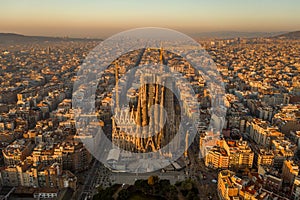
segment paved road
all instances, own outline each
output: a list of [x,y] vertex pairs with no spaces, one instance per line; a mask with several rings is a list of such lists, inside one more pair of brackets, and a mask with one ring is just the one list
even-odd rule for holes
[[184,171],[174,171],[168,172],[170,171],[166,172],[155,172],[139,174],[140,173],[112,173],[112,178],[113,183],[117,183],[121,184],[125,183],[126,184],[134,184],[135,181],[139,179],[143,179],[147,180],[149,177],[150,176],[156,175],[157,176],[161,179],[169,179],[171,184],[175,184],[177,181],[181,181],[185,179]]
[[83,187],[83,189],[80,196],[79,197],[80,200],[84,200],[91,199],[93,195],[93,191],[95,188],[95,181],[97,178],[98,177],[96,172],[99,167],[100,164],[99,161],[95,160],[93,160],[91,164],[92,165],[90,171],[89,169],[88,174],[85,180]]
[[[195,181],[196,184],[199,192],[199,199],[209,199],[210,194],[214,200],[219,198],[216,196],[216,192],[217,184],[212,182],[213,179],[217,179],[217,173],[219,172],[206,168],[203,161],[199,159],[199,157],[197,153],[196,145],[193,145],[188,152],[188,158],[190,162],[190,164],[186,169],[187,178],[190,178]],[[205,175],[207,179],[203,179],[203,175]]]

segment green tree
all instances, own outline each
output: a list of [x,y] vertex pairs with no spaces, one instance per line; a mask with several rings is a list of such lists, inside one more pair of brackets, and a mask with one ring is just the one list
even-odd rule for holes
[[126,190],[122,190],[118,193],[118,197],[117,200],[127,200],[129,197],[130,196],[128,190],[124,189]]

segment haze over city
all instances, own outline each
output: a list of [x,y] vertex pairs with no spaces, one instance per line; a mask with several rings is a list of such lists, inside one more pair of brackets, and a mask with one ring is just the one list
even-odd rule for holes
[[294,31],[300,29],[300,18],[299,13],[300,1],[294,0],[281,1],[279,0],[257,0],[249,1],[229,0],[225,1],[221,0],[213,0],[209,1],[197,0],[190,0],[186,1],[174,0],[161,1],[157,0],[149,1],[131,0],[127,1],[119,0],[110,1],[82,0],[48,0],[44,1],[36,0],[9,0],[11,1],[0,0],[0,32],[17,33],[27,35],[60,36],[79,37],[90,37],[103,38],[127,29],[141,27],[160,27],[171,28],[192,35],[203,32],[229,31],[252,32],[267,32]]

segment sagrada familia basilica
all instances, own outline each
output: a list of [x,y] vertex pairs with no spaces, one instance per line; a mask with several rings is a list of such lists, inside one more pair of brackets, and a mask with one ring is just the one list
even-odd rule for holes
[[[180,108],[176,97],[174,93],[175,89],[174,79],[166,67],[163,67],[162,49],[160,52],[160,65],[155,66],[148,68],[144,68],[138,69],[134,75],[139,86],[139,87],[130,94],[126,94],[129,99],[129,104],[120,106],[119,85],[119,77],[118,66],[115,67],[116,94],[115,99],[115,113],[112,119],[112,143],[122,149],[133,152],[156,152],[168,144],[174,137],[177,132],[180,121]],[[179,141],[175,142],[174,144],[180,146]]]

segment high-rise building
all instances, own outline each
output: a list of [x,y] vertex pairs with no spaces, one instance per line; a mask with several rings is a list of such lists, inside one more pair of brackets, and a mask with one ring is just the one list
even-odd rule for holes
[[240,191],[242,188],[243,187],[239,184],[237,184],[238,180],[237,182],[238,177],[234,176],[234,172],[228,170],[224,170],[220,172],[218,176],[218,192],[219,198],[223,200],[240,199]]
[[252,121],[248,121],[246,126],[248,127],[248,134],[249,136],[256,144],[267,148],[271,146],[272,140],[278,139],[282,139],[284,138],[284,134],[279,131],[277,127],[275,127],[271,126],[269,122],[256,118],[255,117]]
[[19,163],[25,159],[31,152],[34,146],[33,142],[31,140],[21,139],[20,140],[16,140],[11,144],[6,147],[3,151],[3,153],[5,165],[9,166],[10,165],[15,165]]
[[250,147],[249,146],[247,141],[227,141],[226,144],[227,144],[226,148],[229,153],[229,167],[232,168],[240,169],[243,168],[252,168],[254,156],[254,154]]
[[286,183],[290,184],[291,185],[293,184],[296,176],[298,176],[299,170],[299,166],[296,164],[291,160],[285,160],[283,166],[282,170],[282,174],[283,182]]
[[9,186],[18,186],[33,187],[60,188],[58,189],[69,187],[76,190],[77,177],[67,170],[62,170],[61,164],[57,163],[53,163],[52,165],[46,166],[42,164],[36,166],[30,165],[32,164],[26,161],[25,162],[17,164],[19,165],[5,167],[0,173],[0,181],[2,185]]
[[221,146],[216,146],[209,150],[209,151],[205,158],[205,165],[209,167],[215,168],[216,169],[220,168],[223,169],[227,169],[229,165],[229,158],[228,154],[225,149],[220,147]]
[[273,164],[274,160],[274,155],[273,151],[269,151],[264,149],[260,149],[256,156],[257,157],[257,161],[256,165],[258,166],[260,165],[264,165],[271,166]]
[[254,156],[254,154],[246,141],[235,141],[231,140],[227,141],[223,140],[218,140],[217,142],[217,146],[216,146],[209,150],[207,156],[206,154],[205,162],[206,166],[212,167],[215,168],[232,168],[239,169],[248,168],[252,168]]

